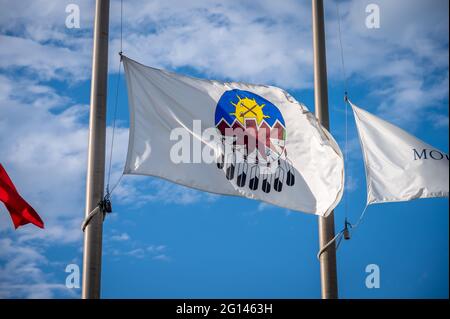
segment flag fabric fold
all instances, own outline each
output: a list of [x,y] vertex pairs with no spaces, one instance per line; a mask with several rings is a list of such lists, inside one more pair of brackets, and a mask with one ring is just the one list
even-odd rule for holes
[[0,163],[0,201],[3,202],[10,214],[14,225],[16,229],[21,226],[31,223],[37,226],[37,227],[44,228],[44,224],[37,212],[21,197],[8,175],[6,171]]
[[194,78],[145,66],[124,56],[123,59],[127,84],[130,113],[130,131],[128,151],[124,173],[156,176],[189,187],[213,193],[240,196],[262,201],[289,209],[325,216],[340,202],[344,186],[344,166],[342,153],[333,138],[308,109],[281,89],[271,86],[207,80]]
[[449,191],[449,155],[429,145],[390,123],[381,119],[370,113],[356,106],[350,102],[354,115],[363,153],[366,173],[367,193],[367,204],[407,201],[419,198],[448,197]]

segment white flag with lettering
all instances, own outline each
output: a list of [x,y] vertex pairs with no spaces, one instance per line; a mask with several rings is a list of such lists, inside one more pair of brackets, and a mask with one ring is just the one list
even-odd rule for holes
[[229,83],[198,79],[144,66],[123,56],[128,92],[130,112],[130,133],[128,153],[124,173],[157,176],[182,185],[214,193],[241,196],[259,200],[286,208],[326,216],[341,200],[344,182],[344,165],[341,151],[332,137],[318,122],[315,116],[283,90],[272,86]]
[[365,162],[367,189],[367,204],[389,202],[406,201],[418,198],[448,197],[449,191],[449,155],[429,145],[409,134],[403,130],[350,103],[353,109]]

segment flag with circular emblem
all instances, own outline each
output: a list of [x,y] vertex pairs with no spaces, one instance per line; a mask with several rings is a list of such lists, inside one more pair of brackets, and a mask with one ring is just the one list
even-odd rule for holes
[[123,56],[127,84],[130,113],[130,138],[124,173],[156,176],[188,187],[219,194],[241,196],[262,201],[292,210],[327,216],[340,201],[344,184],[344,165],[341,151],[331,135],[319,124],[315,116],[302,104],[298,102],[284,90],[271,86],[229,82],[221,82],[194,78],[145,66]]

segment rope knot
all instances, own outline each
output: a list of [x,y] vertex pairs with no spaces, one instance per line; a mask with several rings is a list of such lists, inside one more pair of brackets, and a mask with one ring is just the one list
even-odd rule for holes
[[86,216],[81,226],[82,231],[84,232],[86,228],[94,216],[99,213],[102,213],[103,217],[103,221],[107,213],[108,214],[112,212],[112,205],[110,199],[110,194],[108,191],[107,193],[103,199],[99,201],[99,202],[95,208]]
[[101,211],[105,214],[111,213],[112,211],[112,205],[108,195],[101,201],[100,201],[98,205]]

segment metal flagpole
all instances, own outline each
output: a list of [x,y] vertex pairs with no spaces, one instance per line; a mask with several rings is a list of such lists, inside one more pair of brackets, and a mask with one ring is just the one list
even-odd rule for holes
[[[96,0],[94,31],[93,56],[92,71],[91,94],[88,159],[86,189],[86,217],[94,209],[103,198],[105,162],[106,111],[107,87],[108,47],[109,13],[109,0]],[[100,289],[102,246],[103,214],[95,214],[85,229],[84,238],[83,273],[82,292],[82,299],[95,299],[100,298]]]
[[[326,56],[323,0],[312,0],[313,41],[314,53],[314,80],[315,112],[318,119],[325,128],[329,130],[328,96],[327,83]],[[338,299],[338,294],[336,260],[336,247],[333,242],[320,256],[321,290],[323,299]],[[327,217],[319,217],[319,236],[320,250],[335,236],[334,221],[334,211]]]

